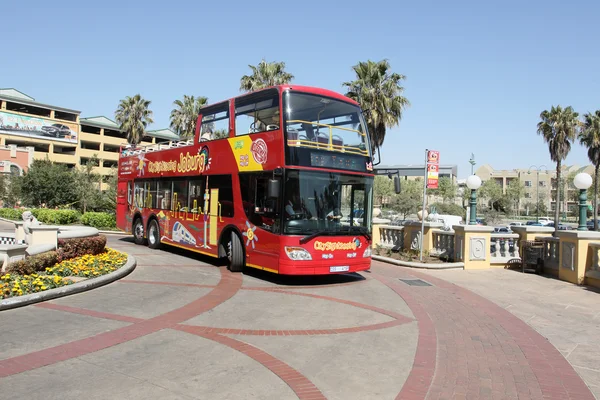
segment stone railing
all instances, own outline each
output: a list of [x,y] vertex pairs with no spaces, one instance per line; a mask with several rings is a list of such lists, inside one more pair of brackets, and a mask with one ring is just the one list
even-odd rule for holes
[[378,245],[384,248],[399,250],[403,248],[404,236],[404,226],[381,225],[379,226],[380,240]]
[[491,264],[505,264],[510,260],[520,258],[519,249],[519,234],[514,234],[492,233],[491,238],[490,252],[491,258]]
[[453,260],[454,250],[455,235],[454,231],[446,231],[436,230],[432,232],[433,243],[431,253],[429,254],[440,257],[447,257]]
[[543,241],[544,245],[543,259],[544,263],[544,268],[558,271],[559,267],[559,244],[560,240],[556,237],[536,237],[536,241],[537,240]]

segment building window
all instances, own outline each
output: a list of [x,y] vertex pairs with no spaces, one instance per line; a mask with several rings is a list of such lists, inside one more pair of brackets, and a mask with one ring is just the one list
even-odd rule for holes
[[525,181],[525,185],[523,186],[527,187],[531,187],[532,185],[532,181]]

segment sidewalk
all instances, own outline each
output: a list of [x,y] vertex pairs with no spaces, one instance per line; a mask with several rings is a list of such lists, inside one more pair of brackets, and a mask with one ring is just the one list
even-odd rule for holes
[[592,288],[582,287],[547,277],[499,269],[476,271],[419,271],[456,284],[489,299],[521,319],[550,341],[573,366],[593,392],[596,398],[600,398],[600,347],[598,343],[600,331],[600,293]]

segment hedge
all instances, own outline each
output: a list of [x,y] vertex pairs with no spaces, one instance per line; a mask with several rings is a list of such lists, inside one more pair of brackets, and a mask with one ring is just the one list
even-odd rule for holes
[[21,221],[22,219],[22,213],[27,210],[22,209],[6,208],[0,208],[0,217],[12,220],[16,220]]
[[11,263],[7,268],[8,272],[24,275],[29,275],[37,272],[41,272],[63,261],[88,254],[96,255],[103,252],[107,241],[106,236],[102,235],[98,236],[83,238],[58,239],[58,250],[44,253],[28,257],[22,260]]
[[85,212],[81,218],[81,222],[86,225],[101,229],[104,228],[116,228],[116,218],[114,214],[102,212]]
[[32,209],[31,211],[33,214],[40,222],[48,224],[65,225],[74,223],[79,221],[81,215],[78,211],[74,210],[64,210],[42,209]]

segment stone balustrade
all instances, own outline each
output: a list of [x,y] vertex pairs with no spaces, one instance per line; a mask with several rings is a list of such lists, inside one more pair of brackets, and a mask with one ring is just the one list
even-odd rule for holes
[[403,248],[404,242],[404,226],[379,225],[379,229],[380,239],[378,244],[382,247],[395,250],[399,250]]
[[497,233],[492,233],[491,235],[490,246],[491,264],[501,264],[504,266],[508,261],[521,258],[519,251],[519,234]]
[[439,257],[446,257],[450,259],[454,259],[454,249],[455,235],[454,231],[450,231],[434,230],[432,233],[433,243],[433,247],[430,252],[431,255]]

